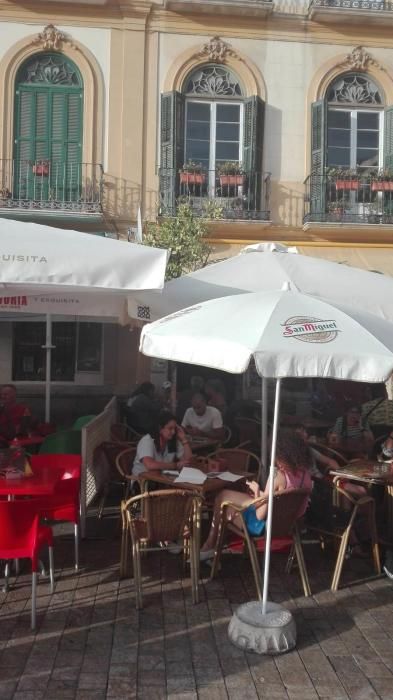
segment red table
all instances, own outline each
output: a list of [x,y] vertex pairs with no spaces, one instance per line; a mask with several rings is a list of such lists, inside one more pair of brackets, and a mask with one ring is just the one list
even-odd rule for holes
[[56,468],[42,467],[33,476],[8,479],[4,477],[0,477],[0,496],[45,496],[54,494],[56,484],[60,477],[60,472]]

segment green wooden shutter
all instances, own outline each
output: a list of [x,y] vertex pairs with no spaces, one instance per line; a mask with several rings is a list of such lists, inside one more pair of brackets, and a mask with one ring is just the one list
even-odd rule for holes
[[[21,199],[78,201],[86,184],[86,176],[91,176],[83,170],[82,160],[83,92],[79,86],[47,85],[40,84],[18,84],[16,92],[15,108],[14,179],[14,196]],[[34,174],[34,162],[44,160],[49,161],[49,176],[38,176]]]
[[326,153],[327,144],[326,141],[326,104],[324,100],[320,100],[311,104],[311,117],[312,121],[311,128],[311,163],[310,186],[310,206],[311,214],[323,217],[325,213],[326,203],[326,190],[325,175]]
[[244,100],[244,122],[243,145],[243,165],[247,178],[247,189],[248,207],[249,211],[261,209],[261,197],[263,177],[262,168],[265,113],[265,104],[263,100],[257,96],[252,96]]
[[384,119],[384,167],[389,170],[393,171],[393,106],[389,106],[385,108]]
[[178,170],[183,165],[184,155],[184,128],[185,100],[184,95],[176,91],[162,94],[161,99],[161,151],[160,174],[160,189],[162,208],[164,214],[174,215],[176,210],[176,200],[178,192]]

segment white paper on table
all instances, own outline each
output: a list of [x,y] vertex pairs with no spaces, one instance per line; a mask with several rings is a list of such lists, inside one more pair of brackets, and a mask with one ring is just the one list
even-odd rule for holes
[[224,471],[226,472],[220,472],[216,477],[225,481],[234,482],[238,480],[243,478],[243,475],[235,474],[229,471]]
[[189,467],[183,467],[178,477],[174,481],[174,483],[184,483],[203,484],[206,480],[206,476],[201,470]]

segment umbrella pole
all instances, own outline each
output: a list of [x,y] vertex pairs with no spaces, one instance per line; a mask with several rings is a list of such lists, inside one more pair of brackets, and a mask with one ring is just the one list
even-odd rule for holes
[[276,385],[274,417],[272,440],[269,493],[265,548],[264,576],[262,606],[260,600],[248,602],[242,605],[234,612],[229,624],[228,631],[229,639],[238,647],[245,651],[253,651],[260,654],[285,653],[296,645],[296,626],[291,613],[279,604],[267,601],[269,578],[270,556],[272,524],[274,484],[274,469],[279,419],[281,380],[277,378]]
[[267,473],[267,453],[268,455],[267,446],[267,408],[268,400],[267,379],[262,376],[261,395],[262,410],[261,421],[261,452],[262,470],[261,475],[263,483],[262,485],[264,486],[266,481]]
[[268,506],[266,530],[264,568],[263,598],[262,599],[262,614],[265,615],[267,602],[269,579],[272,524],[274,487],[274,480],[275,462],[277,438],[279,423],[280,397],[281,385],[281,379],[276,379],[276,385],[274,415],[272,438],[271,457],[269,476],[269,483]]
[[45,388],[45,421],[48,422],[50,421],[50,410],[51,388],[51,352],[54,346],[52,344],[52,318],[51,314],[46,314],[46,339],[45,344],[42,348],[46,350],[46,365]]

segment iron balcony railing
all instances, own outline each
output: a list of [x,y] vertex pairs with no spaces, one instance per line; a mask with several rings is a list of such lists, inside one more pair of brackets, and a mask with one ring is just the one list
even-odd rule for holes
[[383,224],[393,224],[393,181],[380,175],[357,173],[359,174],[331,175],[310,174],[305,181],[305,199],[304,222],[338,223]]
[[228,219],[270,221],[270,173],[258,171],[223,172],[218,169],[214,170],[203,170],[190,168],[179,171],[172,169],[161,168],[159,172],[160,180],[160,216],[175,216],[179,203],[189,203],[196,215],[210,219]]
[[320,8],[331,8],[339,10],[347,10],[384,11],[393,11],[393,0],[315,0],[310,0],[309,10]]
[[61,162],[46,160],[38,160],[34,161],[22,160],[0,159],[0,209],[47,210],[62,212],[90,214],[100,213],[102,209],[103,170],[100,164]]

